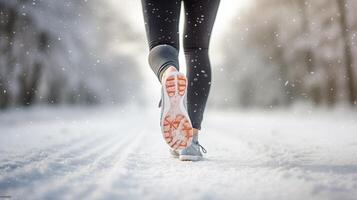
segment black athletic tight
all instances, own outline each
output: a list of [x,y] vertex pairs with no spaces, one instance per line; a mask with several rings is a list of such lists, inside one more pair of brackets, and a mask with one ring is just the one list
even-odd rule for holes
[[[211,84],[211,68],[208,53],[210,38],[220,0],[182,0],[184,5],[185,15],[183,45],[186,59],[188,84],[187,102],[189,115],[192,122],[193,128],[200,129],[204,111],[209,93]],[[152,69],[161,82],[162,72],[169,66],[173,66],[179,69],[178,55],[179,49],[179,22],[181,6],[181,0],[142,0],[142,4],[146,30],[148,40],[150,49],[149,59],[149,63]]]

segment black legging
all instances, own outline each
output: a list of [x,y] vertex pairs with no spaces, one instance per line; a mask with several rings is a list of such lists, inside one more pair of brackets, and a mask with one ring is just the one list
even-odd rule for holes
[[[192,122],[193,128],[200,129],[204,111],[209,93],[211,84],[211,68],[208,53],[210,38],[220,0],[182,0],[185,8],[184,36],[183,44],[187,67],[187,77],[189,82],[188,87],[187,100],[188,112]],[[152,69],[161,82],[162,72],[169,66],[173,66],[179,69],[178,55],[179,49],[179,22],[181,6],[181,0],[142,0],[142,4],[146,30],[148,40],[150,49],[149,59],[149,63]]]

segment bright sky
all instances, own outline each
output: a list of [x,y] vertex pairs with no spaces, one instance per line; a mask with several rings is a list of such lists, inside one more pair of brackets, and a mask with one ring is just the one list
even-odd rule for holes
[[220,5],[215,24],[214,31],[221,36],[221,34],[228,30],[229,30],[229,26],[233,25],[232,24],[226,22],[230,22],[233,18],[238,16],[239,15],[239,11],[247,7],[251,1],[252,0],[221,0],[221,1]]

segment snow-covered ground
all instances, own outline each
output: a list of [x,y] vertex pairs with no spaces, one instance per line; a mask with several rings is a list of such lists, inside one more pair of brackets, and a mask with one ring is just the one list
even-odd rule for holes
[[291,109],[287,111],[207,111],[200,143],[209,151],[202,162],[183,162],[171,157],[160,134],[159,123],[159,109],[145,109],[141,112],[131,108],[104,108],[37,108],[26,110],[14,110],[0,113],[0,195],[9,195],[14,199],[275,199],[357,199],[357,113],[346,110],[336,110],[332,112]]

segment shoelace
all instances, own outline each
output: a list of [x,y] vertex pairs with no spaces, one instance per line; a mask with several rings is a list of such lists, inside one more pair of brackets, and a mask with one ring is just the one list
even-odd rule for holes
[[201,149],[203,153],[207,153],[207,151],[198,141],[196,142],[195,142]]

